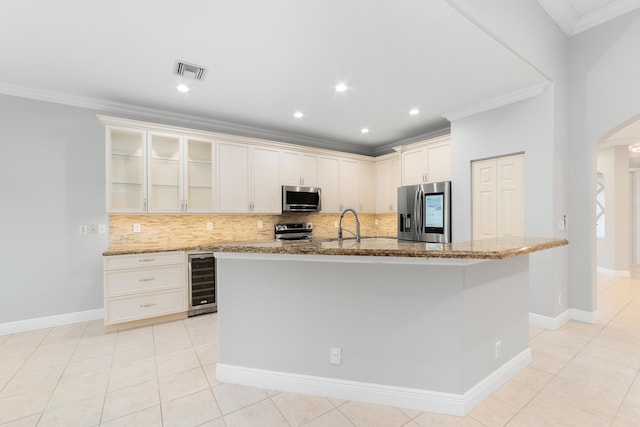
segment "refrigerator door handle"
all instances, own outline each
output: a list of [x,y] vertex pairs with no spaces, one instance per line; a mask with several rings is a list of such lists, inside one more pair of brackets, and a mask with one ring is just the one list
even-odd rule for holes
[[421,191],[420,200],[420,216],[421,214],[420,223],[420,230],[419,232],[421,236],[423,235],[425,231],[424,226],[426,220],[425,215],[425,205],[424,207],[425,199],[424,195],[425,196],[423,191]]
[[415,236],[418,237],[421,235],[421,229],[420,231],[422,221],[420,208],[422,195],[422,190],[419,188],[416,192],[416,196],[414,206],[415,229]]

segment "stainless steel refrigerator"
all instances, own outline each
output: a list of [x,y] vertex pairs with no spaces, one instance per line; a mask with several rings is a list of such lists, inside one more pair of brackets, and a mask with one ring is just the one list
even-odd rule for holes
[[430,183],[398,187],[398,239],[403,240],[439,243],[451,243],[451,181]]

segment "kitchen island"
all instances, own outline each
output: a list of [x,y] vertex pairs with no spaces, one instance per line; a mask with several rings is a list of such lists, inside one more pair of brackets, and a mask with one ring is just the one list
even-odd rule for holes
[[497,239],[448,244],[401,242],[394,239],[365,239],[361,241],[269,242],[211,246],[217,260],[219,335],[219,357],[217,376],[220,381],[273,389],[370,402],[429,411],[463,415],[527,365],[532,358],[528,343],[528,253],[567,245],[564,239],[509,237]]

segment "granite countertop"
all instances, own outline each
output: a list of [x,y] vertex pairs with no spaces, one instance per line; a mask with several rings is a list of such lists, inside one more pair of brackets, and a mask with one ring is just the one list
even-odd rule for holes
[[232,252],[278,254],[333,255],[402,257],[445,258],[470,259],[502,259],[566,245],[568,241],[562,238],[546,238],[509,236],[504,237],[446,244],[400,241],[394,238],[363,238],[359,243],[352,239],[346,239],[340,243],[336,239],[327,240],[323,239],[308,241],[283,241],[220,243],[190,247],[176,247],[172,248],[146,247],[111,248],[104,252],[104,256],[181,250],[205,252]]

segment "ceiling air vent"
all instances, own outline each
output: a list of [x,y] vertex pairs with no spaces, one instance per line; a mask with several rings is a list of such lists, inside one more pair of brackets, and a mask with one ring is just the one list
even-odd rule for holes
[[177,75],[194,80],[202,80],[204,77],[206,71],[205,68],[197,65],[186,63],[178,60],[176,70]]

